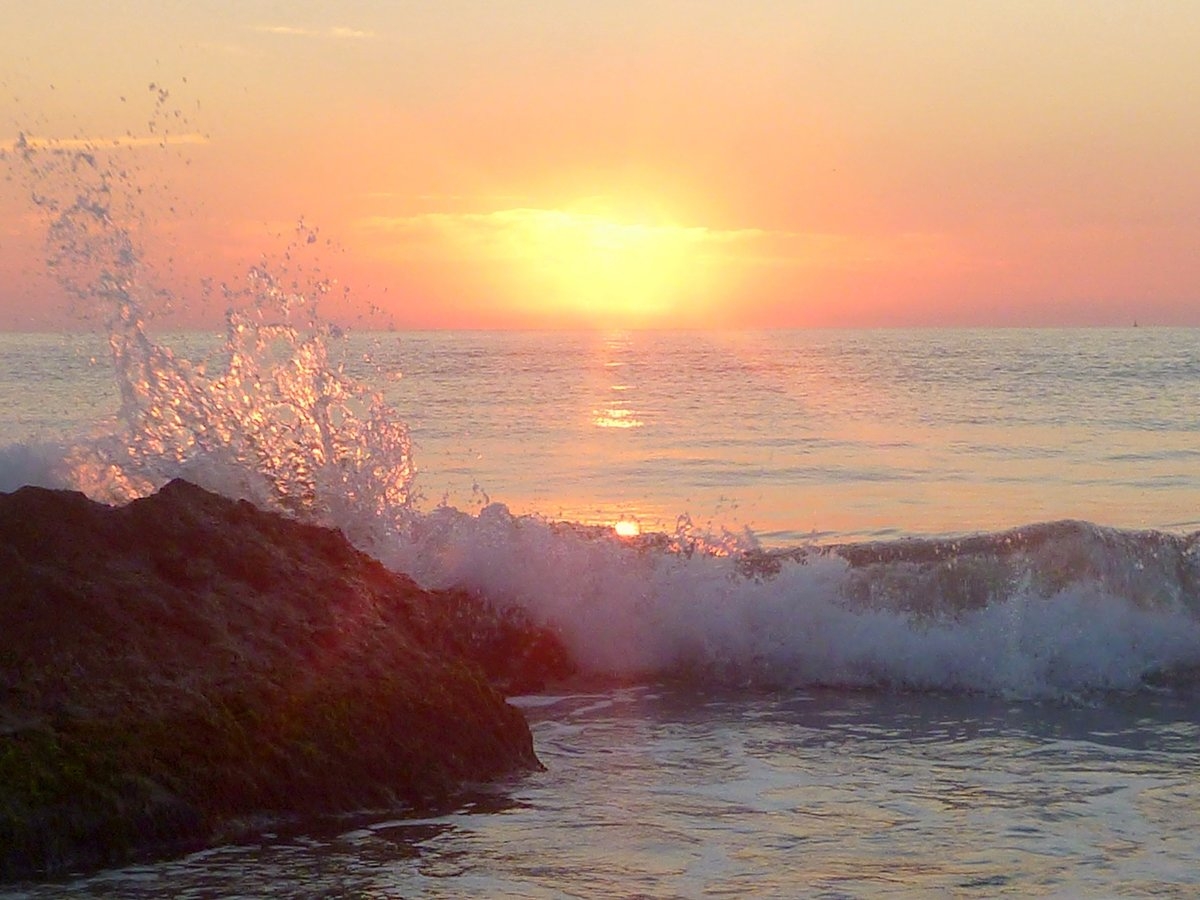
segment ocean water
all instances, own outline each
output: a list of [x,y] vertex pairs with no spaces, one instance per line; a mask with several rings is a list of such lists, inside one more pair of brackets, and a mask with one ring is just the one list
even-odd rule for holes
[[427,333],[379,341],[371,360],[385,372],[405,375],[387,382],[386,395],[412,426],[427,493],[436,500],[447,490],[461,506],[469,479],[514,510],[585,522],[632,518],[652,529],[672,529],[681,514],[710,528],[751,529],[764,545],[785,546],[811,540],[883,538],[990,530],[1067,517],[1127,528],[1200,529],[1200,329],[978,331],[648,332],[563,334]]
[[421,820],[385,810],[168,861],[7,891],[4,896],[531,896],[1194,896],[1200,889],[1200,503],[1200,331],[1181,329],[711,333],[339,333],[317,314],[323,284],[296,287],[295,269],[258,265],[230,301],[224,333],[161,335],[145,322],[159,300],[102,170],[68,153],[26,158],[42,200],[56,277],[91,316],[97,335],[0,335],[0,490],[28,483],[74,488],[111,503],[146,493],[175,475],[292,515],[341,527],[358,545],[429,586],[462,585],[501,605],[519,605],[560,633],[583,669],[578,683],[520,699],[547,771],[465,795],[461,807]]
[[[352,377],[382,394],[410,429],[425,508],[445,503],[474,512],[494,499],[514,512],[591,525],[635,521],[642,530],[673,531],[682,516],[709,531],[734,531],[765,546],[971,533],[1068,518],[1127,528],[1188,532],[1200,529],[1200,329],[1116,329],[716,332],[479,332],[353,333],[328,348]],[[10,444],[69,439],[119,411],[120,397],[104,335],[0,335],[0,431]],[[156,338],[186,358],[204,358],[221,348],[220,334],[189,333]]]
[[[1200,663],[1197,434],[1200,334],[1182,329],[1130,331],[528,334],[352,334],[330,352],[409,422],[419,493],[401,534],[363,534],[371,549],[430,584],[467,584],[502,603],[522,603],[562,632],[586,667],[588,688],[515,700],[528,714],[546,771],[471,796],[445,816],[409,821],[392,812],[324,824],[317,834],[273,836],[176,860],[9,892],[10,896],[649,896],[1191,895],[1200,890],[1200,686],[1190,672]],[[64,462],[121,434],[121,392],[101,338],[5,334],[0,379],[3,477],[55,484],[93,476]],[[222,356],[219,335],[170,335],[178,359]],[[918,551],[957,546],[949,565],[929,566]],[[901,558],[864,564],[844,544]],[[188,458],[170,463],[181,472],[221,479]],[[643,535],[618,538],[614,522],[637,521]],[[1082,522],[1002,531],[1067,516]]]

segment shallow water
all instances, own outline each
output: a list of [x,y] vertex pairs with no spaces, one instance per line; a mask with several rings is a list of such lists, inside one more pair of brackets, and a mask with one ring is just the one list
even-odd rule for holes
[[1194,689],[1132,694],[1077,704],[1015,702],[958,695],[808,691],[777,693],[707,692],[657,685],[596,693],[522,698],[546,770],[474,799],[472,806],[442,817],[408,821],[389,817],[356,821],[337,834],[223,847],[174,862],[127,868],[88,879],[11,892],[3,896],[205,897],[209,896],[520,897],[643,897],[1074,896],[1188,896],[1200,891],[1200,763],[1195,750],[1200,731],[1200,697]]

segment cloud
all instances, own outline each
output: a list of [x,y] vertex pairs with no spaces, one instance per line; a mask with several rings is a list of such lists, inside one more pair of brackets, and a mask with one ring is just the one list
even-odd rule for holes
[[342,26],[337,26],[329,29],[329,36],[337,38],[348,39],[368,39],[376,37],[376,33],[367,31],[354,29]]
[[22,148],[30,150],[71,150],[98,151],[117,148],[129,148],[162,147],[168,145],[197,145],[209,143],[209,137],[199,133],[171,134],[139,136],[130,135],[115,137],[81,137],[60,139],[21,135],[14,139],[0,141],[0,151],[15,151]]
[[202,41],[195,45],[202,49],[217,53],[233,56],[251,56],[256,55],[255,51],[240,44],[232,43],[225,43]]
[[377,36],[374,32],[343,26],[333,26],[326,28],[310,28],[285,25],[255,25],[252,30],[261,33],[278,35],[320,38],[329,38],[343,40],[356,40],[371,39]]
[[961,252],[942,234],[860,234],[753,228],[726,229],[692,225],[659,224],[625,221],[591,213],[531,207],[516,207],[484,212],[436,212],[399,216],[375,216],[360,220],[358,224],[367,233],[387,240],[388,254],[409,253],[421,257],[467,258],[515,261],[585,251],[603,258],[612,254],[647,252],[768,269],[845,270],[887,267],[925,260],[943,265],[964,265]]
[[565,240],[578,240],[600,246],[656,243],[698,248],[730,246],[759,240],[768,233],[755,229],[713,229],[701,226],[625,222],[594,214],[552,209],[519,207],[486,212],[448,213],[425,213],[407,216],[376,216],[360,220],[364,228],[414,242],[447,241],[498,257],[523,256],[537,248]]

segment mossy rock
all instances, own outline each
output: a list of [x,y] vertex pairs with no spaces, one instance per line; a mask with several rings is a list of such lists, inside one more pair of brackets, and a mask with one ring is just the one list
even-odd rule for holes
[[314,816],[371,807],[440,803],[462,787],[538,768],[527,723],[493,685],[528,685],[569,668],[569,660],[554,635],[513,614],[494,611],[478,597],[429,593],[354,548],[337,532],[292,521],[175,481],[156,495],[117,509],[105,507],[75,493],[28,488],[0,497],[0,759],[0,880],[76,870],[202,844],[243,818]]

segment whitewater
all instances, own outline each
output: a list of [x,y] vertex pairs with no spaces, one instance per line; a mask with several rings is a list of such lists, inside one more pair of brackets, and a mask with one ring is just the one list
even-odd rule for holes
[[10,155],[47,225],[47,256],[60,288],[88,313],[92,334],[0,336],[0,490],[32,482],[122,503],[179,476],[288,515],[341,528],[359,546],[429,587],[463,586],[499,606],[520,606],[559,633],[582,667],[579,681],[515,701],[528,713],[547,772],[469,798],[445,815],[417,821],[385,815],[104,874],[13,895],[744,896],[1195,894],[1200,867],[1197,736],[1200,731],[1200,425],[1200,334],[1193,330],[538,334],[341,332],[322,313],[335,284],[319,265],[297,262],[322,242],[303,223],[282,257],[251,266],[244,283],[224,288],[225,328],[219,333],[159,334],[152,320],[163,293],[135,238],[146,217],[96,154],[18,146]]

